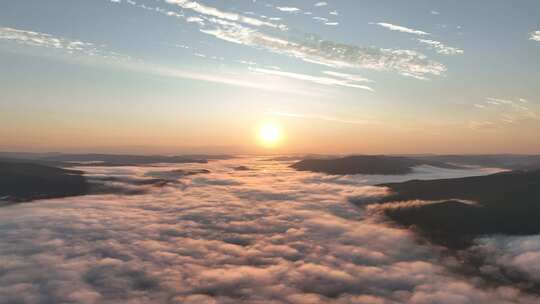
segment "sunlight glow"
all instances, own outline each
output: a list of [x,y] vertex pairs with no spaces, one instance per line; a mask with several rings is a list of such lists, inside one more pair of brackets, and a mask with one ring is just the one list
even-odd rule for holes
[[268,123],[262,126],[259,131],[259,139],[262,144],[266,147],[274,147],[280,140],[281,136],[279,128],[272,124]]

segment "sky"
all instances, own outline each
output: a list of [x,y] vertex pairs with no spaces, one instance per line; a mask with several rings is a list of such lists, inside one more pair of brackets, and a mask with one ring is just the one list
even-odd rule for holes
[[[533,0],[506,1],[502,0],[458,1],[426,0],[402,1],[330,1],[236,0],[232,1],[142,0],[0,0],[0,150],[23,151],[72,151],[162,153],[204,152],[209,153],[540,153],[540,141],[534,139],[540,134],[540,2]],[[281,131],[281,143],[270,148],[258,143],[257,130],[270,123]]]

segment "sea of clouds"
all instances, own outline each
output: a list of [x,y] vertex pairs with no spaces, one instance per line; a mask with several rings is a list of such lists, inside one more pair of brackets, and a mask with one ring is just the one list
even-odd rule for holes
[[[396,227],[382,218],[367,212],[350,201],[370,203],[387,194],[388,190],[374,185],[384,182],[395,182],[418,178],[425,179],[488,174],[495,171],[487,169],[451,170],[422,166],[408,176],[330,176],[314,173],[293,171],[287,162],[269,161],[262,158],[238,158],[206,164],[144,167],[83,167],[89,179],[95,183],[98,194],[9,206],[0,209],[0,304],[35,303],[195,303],[287,303],[296,304],[319,303],[453,303],[538,303],[540,299],[524,292],[513,283],[493,285],[486,282],[479,276],[465,275],[449,270],[461,261],[457,258],[442,254],[443,250],[420,241],[408,230]],[[489,237],[478,240],[474,252],[490,252],[482,271],[494,272],[502,269],[526,273],[534,280],[540,280],[540,238]],[[156,184],[146,181],[156,176],[167,177],[168,182]],[[237,166],[247,166],[249,170],[237,170]],[[183,174],[177,169],[200,174]]]

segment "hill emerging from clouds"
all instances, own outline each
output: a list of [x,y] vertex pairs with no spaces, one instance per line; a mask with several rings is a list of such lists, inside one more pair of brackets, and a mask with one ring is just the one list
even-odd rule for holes
[[505,172],[486,176],[433,180],[414,180],[402,183],[393,183],[380,185],[390,188],[394,193],[383,199],[383,203],[394,202],[398,203],[383,204],[384,213],[393,220],[402,225],[415,227],[424,235],[433,241],[451,248],[463,248],[471,245],[472,240],[483,235],[503,234],[508,235],[531,235],[540,233],[540,170],[534,171],[521,171]]
[[320,159],[304,159],[290,166],[300,171],[307,171],[330,174],[337,175],[358,174],[377,175],[400,175],[412,173],[414,167],[422,165],[429,165],[441,168],[459,168],[459,166],[449,164],[441,161],[417,159],[404,157],[375,155],[377,156],[361,155],[356,156],[351,156],[340,158]]
[[88,184],[81,171],[69,170],[36,164],[28,163],[4,162],[0,162],[0,199],[14,202],[41,199],[65,197],[86,194],[88,190]]

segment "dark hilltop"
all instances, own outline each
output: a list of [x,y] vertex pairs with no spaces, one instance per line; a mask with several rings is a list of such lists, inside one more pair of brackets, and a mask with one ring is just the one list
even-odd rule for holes
[[356,156],[350,156],[341,158],[317,159],[304,159],[290,166],[300,171],[307,171],[337,175],[361,174],[372,175],[402,175],[412,173],[414,167],[422,165],[429,165],[444,168],[461,168],[458,166],[434,160],[428,160],[411,158],[405,157],[376,155],[372,156],[368,155],[360,155]]
[[[71,167],[83,166],[152,166],[156,164],[171,164],[190,163],[203,164],[209,161],[230,158],[232,156],[220,155],[212,156],[198,155],[178,156],[101,154],[73,154],[51,153],[22,153],[0,152],[0,201],[2,205],[45,199],[84,195],[94,193],[127,193],[125,190],[109,186],[106,182],[120,182],[120,179],[113,177],[88,179],[81,170],[70,170]],[[164,172],[154,172],[151,179],[145,179],[129,181],[130,184],[143,185],[164,185],[173,180],[187,175],[207,173],[206,169],[185,171],[181,170],[175,170]]]
[[389,218],[402,225],[413,227],[433,242],[455,249],[467,247],[474,238],[484,235],[496,234],[517,235],[530,235],[540,233],[540,169],[531,171],[516,171],[499,173],[487,176],[434,180],[415,180],[402,183],[396,183],[379,185],[389,188],[395,193],[383,199],[381,203],[417,200],[436,201],[430,204],[409,205],[385,209],[385,213]]
[[0,162],[0,200],[7,202],[22,202],[40,199],[55,198],[73,196],[86,194],[89,187],[82,171],[70,170],[52,167],[39,164],[10,162]]

